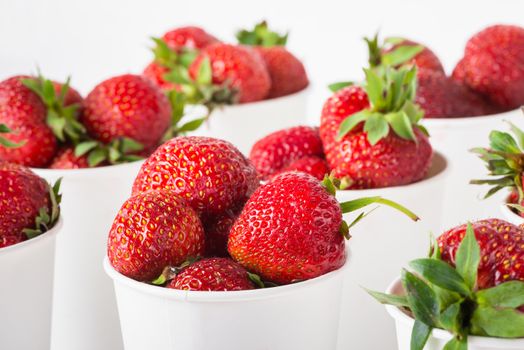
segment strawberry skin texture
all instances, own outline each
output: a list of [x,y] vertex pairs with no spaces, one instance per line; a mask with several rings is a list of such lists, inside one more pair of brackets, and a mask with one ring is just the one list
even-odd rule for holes
[[342,220],[342,214],[340,206],[334,197],[327,192],[317,179],[307,174],[298,172],[280,174],[258,188],[248,201],[232,228],[229,236],[228,250],[232,258],[249,270],[259,274],[262,279],[281,284],[285,284],[310,279],[340,268],[345,263],[345,241],[339,231]]
[[205,252],[205,257],[225,257],[229,256],[227,249],[227,244],[230,231],[232,226],[239,215],[244,203],[236,208],[229,208],[220,214],[206,217],[202,219],[206,239],[205,244],[206,247]]
[[300,158],[311,156],[323,157],[323,149],[322,142],[320,138],[318,128],[306,126],[299,126],[277,131],[266,136],[255,143],[252,148],[249,156],[251,161],[261,176],[266,179],[272,175],[278,172]]
[[166,266],[178,266],[190,257],[195,257],[203,254],[204,244],[204,232],[199,218],[195,211],[181,198],[173,191],[166,190],[162,191],[151,191],[133,196],[124,203],[116,217],[109,233],[107,254],[112,266],[119,272],[126,276],[139,281],[150,281],[158,277]]
[[46,107],[38,95],[22,84],[21,79],[31,78],[27,76],[16,76],[0,82],[0,122],[7,126],[15,132],[5,137],[16,143],[26,141],[23,146],[15,148],[7,148],[0,145],[0,160],[3,160],[33,167],[45,167],[53,157],[57,151],[58,147],[56,139],[52,131],[46,124]]
[[167,98],[159,88],[145,78],[135,75],[127,74],[108,79],[97,85],[84,100],[84,111],[82,121],[92,137],[106,144],[120,137],[127,137],[141,143],[147,151],[156,147],[170,124],[171,118],[171,107]]
[[254,167],[242,154],[239,150],[227,141],[204,137],[176,137],[160,146],[143,164],[133,186],[133,193],[135,194],[153,189],[171,189],[187,200],[190,206],[200,214],[207,215],[214,215],[222,213],[227,209],[244,201],[254,190],[258,185],[258,176]]
[[74,154],[74,150],[71,146],[60,150],[48,168],[55,169],[75,169],[88,168],[89,166],[86,156],[82,156],[78,157]]
[[330,173],[329,167],[325,159],[319,157],[313,156],[301,158],[291,163],[282,170],[282,172],[297,171],[303,172],[309,174],[313,176],[319,180],[323,180],[326,174]]
[[189,68],[190,75],[194,80],[197,77],[201,61],[206,57],[210,59],[212,70],[212,83],[216,85],[221,85],[225,83],[232,89],[238,91],[237,102],[242,103],[258,101],[267,97],[271,86],[271,80],[265,64],[261,56],[253,49],[249,47],[232,45],[228,44],[217,43],[204,48]]
[[494,103],[507,110],[519,107],[524,104],[524,48],[524,28],[508,25],[496,25],[487,28],[473,36],[467,43],[464,56],[453,72],[453,78],[463,82],[472,89],[486,96]]
[[[524,232],[522,228],[502,220],[498,219],[487,219],[471,223],[481,250],[481,257],[478,272],[478,289],[488,288],[509,280],[524,280],[524,271],[522,264],[524,261]],[[456,252],[466,232],[467,225],[464,224],[447,231],[442,234],[438,239],[438,244],[441,251],[442,259],[454,265]]]
[[23,232],[24,228],[34,228],[35,224],[35,220],[41,208],[45,208],[50,209],[49,187],[46,181],[38,176],[29,169],[19,165],[0,161],[0,247],[17,243],[27,238]]
[[183,290],[198,291],[234,291],[254,289],[254,285],[249,278],[247,272],[242,266],[228,258],[208,258],[196,262],[186,268],[180,273],[168,284],[168,288]]
[[265,63],[271,79],[271,87],[267,98],[275,98],[295,93],[304,89],[310,84],[303,63],[284,47],[280,46],[276,46],[274,47],[257,47],[256,49],[263,59]]
[[183,48],[198,49],[202,49],[214,43],[220,42],[219,40],[201,28],[193,26],[187,26],[174,29],[165,33],[162,38],[171,49],[176,50]]

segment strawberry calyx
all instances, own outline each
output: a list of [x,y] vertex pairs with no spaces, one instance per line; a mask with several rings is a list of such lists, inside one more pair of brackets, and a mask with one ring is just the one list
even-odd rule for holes
[[265,47],[282,46],[286,45],[289,33],[283,35],[274,31],[270,30],[266,21],[265,20],[261,22],[256,24],[252,30],[241,30],[236,33],[236,37],[239,44],[251,46],[261,46]]
[[510,133],[493,130],[489,136],[490,144],[489,148],[475,148],[470,151],[477,154],[481,160],[485,162],[488,173],[493,178],[470,180],[471,184],[483,185],[486,184],[492,186],[490,190],[485,194],[484,198],[488,198],[499,191],[504,188],[509,188],[518,194],[518,204],[507,204],[521,210],[520,205],[524,199],[524,194],[522,182],[522,174],[524,170],[524,132],[511,122],[508,122],[514,137]]
[[396,68],[388,66],[380,66],[373,69],[364,69],[366,77],[364,88],[368,96],[371,107],[349,116],[340,124],[339,132],[337,137],[339,141],[359,124],[363,123],[363,128],[371,145],[374,145],[383,138],[389,135],[390,129],[398,136],[406,140],[417,141],[414,131],[415,126],[427,135],[426,129],[418,123],[424,117],[424,112],[414,101],[417,80],[416,76],[417,70],[416,66]]
[[394,37],[386,38],[381,44],[379,41],[379,35],[377,32],[373,38],[363,38],[368,47],[369,56],[368,61],[370,67],[375,68],[383,65],[397,67],[407,63],[424,50],[424,46],[420,45],[402,45],[402,43],[406,42],[406,39],[398,37]]
[[180,125],[179,124],[184,116],[185,114],[186,101],[186,97],[184,94],[173,89],[167,93],[168,98],[170,102],[172,109],[171,122],[170,126],[163,136],[162,140],[166,141],[174,137],[184,135],[188,132],[196,130],[202,125],[204,121],[208,118],[209,114],[201,118],[197,118]]
[[128,137],[123,137],[116,139],[107,144],[105,144],[95,140],[86,140],[76,145],[74,151],[75,156],[79,157],[87,155],[87,162],[90,167],[95,167],[106,162],[110,164],[119,164],[139,160],[143,158],[135,153],[143,150],[144,146],[140,143]]
[[161,273],[156,279],[150,283],[154,285],[162,286],[166,284],[172,280],[183,270],[201,259],[200,257],[191,257],[178,266],[166,266]]
[[70,86],[70,78],[62,85],[59,93],[57,94],[52,80],[46,79],[39,72],[37,78],[22,79],[23,84],[39,96],[45,105],[47,110],[46,122],[53,132],[57,139],[63,143],[70,142],[74,144],[78,143],[86,134],[86,129],[79,121],[79,104],[72,104],[65,106],[64,101]]
[[409,312],[415,320],[411,340],[411,349],[422,350],[433,328],[445,329],[453,334],[453,338],[446,344],[445,349],[467,349],[468,335],[473,335],[506,338],[517,338],[524,337],[524,314],[517,309],[524,304],[524,281],[509,281],[487,289],[477,289],[477,275],[481,257],[481,252],[472,225],[468,223],[466,234],[458,248],[455,258],[455,267],[441,260],[439,247],[433,242],[432,253],[428,258],[414,260],[409,263],[411,270],[403,269],[401,279],[405,295],[387,294],[368,290],[369,294],[381,303],[397,306]]
[[47,231],[53,227],[57,221],[60,215],[60,205],[62,197],[60,193],[60,189],[62,178],[59,178],[54,184],[53,186],[49,185],[49,196],[51,203],[50,209],[46,206],[40,208],[39,212],[35,220],[35,224],[33,228],[27,228],[23,230],[28,239],[33,238]]
[[171,70],[179,67],[183,67],[186,69],[188,69],[190,65],[194,60],[198,54],[199,51],[185,47],[178,50],[174,50],[168,46],[164,40],[160,38],[152,37],[151,39],[154,41],[155,45],[152,49],[154,56],[155,62],[162,66]]
[[0,123],[0,145],[7,148],[15,148],[23,146],[26,142],[24,139],[23,141],[16,143],[11,141],[3,136],[1,135],[4,134],[8,135],[13,133],[15,132],[6,125]]

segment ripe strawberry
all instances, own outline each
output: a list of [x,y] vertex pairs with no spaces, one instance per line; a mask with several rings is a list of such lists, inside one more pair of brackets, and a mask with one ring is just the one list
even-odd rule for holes
[[23,230],[35,228],[36,220],[42,210],[47,213],[50,213],[52,206],[48,184],[29,169],[19,165],[0,161],[0,247],[17,243],[28,238]]
[[[524,270],[519,263],[523,262],[524,252],[522,245],[524,238],[524,233],[523,229],[500,219],[487,219],[472,223],[476,238],[479,244],[481,251],[481,256],[477,281],[479,289],[488,288],[508,280],[524,280]],[[442,259],[454,265],[456,252],[466,232],[467,225],[464,224],[447,231],[442,234],[438,239],[438,244],[442,255]]]
[[227,243],[230,230],[236,219],[239,215],[244,203],[237,208],[227,209],[223,213],[207,217],[202,219],[206,239],[205,242],[205,256],[209,257],[211,256],[226,257],[228,256],[227,247]]
[[187,26],[174,29],[165,33],[162,38],[169,47],[174,50],[179,50],[183,48],[198,49],[202,49],[212,44],[219,42],[219,40],[201,28],[193,26]]
[[170,72],[170,69],[154,61],[147,66],[141,74],[148,79],[160,88],[165,91],[169,91],[173,89],[177,88],[177,84],[165,80],[164,77],[166,74]]
[[184,290],[199,291],[233,291],[254,289],[254,284],[250,279],[247,271],[242,266],[228,258],[208,258],[195,262],[183,270],[168,284],[168,288]]
[[313,156],[301,158],[291,163],[280,172],[298,171],[306,173],[311,175],[320,180],[324,179],[325,176],[330,173],[329,167],[325,159],[319,157]]
[[210,61],[211,68],[212,84],[220,86],[224,85],[231,89],[236,94],[234,102],[243,103],[261,100],[267,97],[271,86],[271,82],[269,74],[263,60],[257,52],[251,48],[219,43],[215,43],[203,49],[189,68],[189,74],[192,79],[197,80],[201,72],[202,63],[206,60]]
[[10,128],[14,132],[4,137],[14,143],[26,142],[21,147],[9,148],[0,145],[0,159],[25,165],[35,167],[42,167],[46,166],[57,151],[57,141],[52,131],[46,123],[46,106],[37,94],[32,91],[22,83],[22,79],[30,78],[23,76],[16,76],[0,82],[0,122]]
[[467,43],[464,55],[452,74],[455,79],[462,82],[475,91],[484,95],[500,107],[507,110],[519,107],[524,104],[524,65],[524,28],[510,25],[496,25],[487,28],[473,36]]
[[392,52],[399,48],[409,46],[409,47],[418,46],[422,46],[422,50],[418,53],[412,58],[405,63],[412,64],[416,65],[420,69],[427,69],[431,70],[445,74],[443,66],[441,62],[434,52],[426,46],[410,40],[406,39],[402,39],[395,43],[392,47],[385,50],[384,53]]
[[415,100],[425,112],[424,117],[430,118],[468,117],[491,114],[497,112],[496,108],[485,101],[482,96],[475,93],[462,83],[452,79],[439,72],[425,69],[420,69],[417,74],[418,78],[418,83],[416,96]]
[[[417,124],[423,114],[412,101],[415,94],[414,88],[415,68],[397,70],[387,67],[382,74],[366,69],[367,81],[366,90],[371,101],[366,97],[366,93],[360,87],[352,86],[341,89],[325,102],[322,113],[320,131],[326,154],[326,158],[334,176],[338,178],[345,178],[352,189],[385,187],[403,185],[418,181],[425,177],[431,164],[432,149],[427,137]],[[405,92],[399,93],[392,82],[396,79],[405,79],[409,80],[402,88]],[[403,129],[408,125],[408,130]]]
[[171,106],[166,96],[154,85],[142,77],[129,74],[108,79],[97,85],[89,94],[84,101],[84,110],[82,121],[86,127],[89,134],[94,138],[104,143],[109,143],[120,138],[128,138],[140,143],[146,151],[150,151],[158,145],[171,122]]
[[304,157],[315,156],[320,158],[324,158],[322,143],[319,134],[318,128],[306,126],[298,126],[277,131],[272,133],[257,141],[252,148],[250,154],[250,159],[253,164],[261,176],[266,179],[287,167],[292,163]]
[[202,255],[204,247],[204,234],[200,220],[194,210],[188,206],[186,202],[174,192],[166,189],[162,191],[150,191],[133,196],[124,203],[117,215],[109,233],[107,254],[112,265],[116,270],[130,278],[141,281],[151,281],[160,275],[166,266],[179,265],[190,257]]
[[88,161],[86,156],[76,156],[72,147],[62,148],[58,153],[52,161],[49,168],[54,169],[75,169],[88,168],[89,166]]
[[258,184],[258,180],[255,168],[233,145],[226,141],[204,137],[177,137],[161,145],[146,161],[141,168],[133,186],[133,193],[135,194],[153,189],[171,189],[187,200],[190,206],[200,214],[209,215],[216,215],[244,200],[251,194]]

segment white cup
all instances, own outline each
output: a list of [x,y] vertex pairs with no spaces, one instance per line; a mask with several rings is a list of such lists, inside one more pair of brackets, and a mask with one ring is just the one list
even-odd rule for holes
[[126,350],[210,350],[214,349],[243,350],[288,350],[292,349],[309,350],[333,350],[336,346],[343,278],[348,263],[338,270],[304,282],[271,288],[254,290],[222,292],[186,291],[163,288],[139,282],[126,277],[115,271],[106,258],[104,262],[105,270],[114,282],[124,341]]
[[[520,350],[524,349],[524,339],[505,339],[488,337],[472,336],[468,336],[468,350]],[[412,329],[414,322],[413,318],[397,307],[390,305],[386,305],[387,312],[395,321],[398,345],[398,350],[410,350],[410,342]],[[423,350],[442,350],[447,342],[454,336],[450,333],[441,329],[434,329],[431,334]],[[394,294],[402,294],[402,289],[401,280],[397,278],[387,289],[387,293]],[[392,349],[391,346],[387,348]]]
[[119,327],[118,314],[111,281],[107,278],[100,263],[106,254],[107,244],[107,236],[115,216],[122,204],[130,195],[133,182],[143,162],[134,162],[126,164],[96,168],[71,170],[32,169],[40,176],[52,183],[62,176],[62,185],[63,201],[61,205],[62,215],[66,219],[61,235],[57,238],[51,349],[56,350],[119,350],[123,348]]
[[508,112],[487,116],[456,118],[433,118],[423,119],[422,123],[426,126],[431,136],[431,142],[435,149],[441,152],[448,157],[452,170],[446,185],[444,220],[445,227],[452,227],[462,223],[466,220],[474,220],[494,216],[490,211],[498,203],[493,198],[482,200],[486,190],[486,186],[470,185],[469,181],[473,179],[482,179],[488,175],[483,161],[479,159],[477,155],[470,152],[473,147],[489,147],[489,133],[493,130],[509,130],[509,125],[503,121],[509,121],[517,125],[524,125],[524,117],[523,112],[519,109]]
[[363,190],[337,191],[337,198],[341,202],[361,197],[380,196],[398,202],[419,215],[420,221],[414,222],[400,212],[384,206],[376,210],[350,230],[351,238],[348,243],[352,253],[352,261],[345,277],[338,345],[338,350],[357,349],[390,349],[395,340],[395,335],[390,321],[379,304],[372,299],[362,287],[386,288],[386,282],[392,280],[406,263],[419,256],[420,252],[429,249],[429,232],[440,234],[445,182],[448,174],[447,159],[442,155],[435,152],[432,165],[426,179],[419,182],[403,186]]
[[61,232],[62,220],[60,219],[52,229],[32,239],[4,248],[0,248],[0,278],[2,282],[0,289],[0,348],[7,350],[29,349],[40,350],[49,349],[50,342],[53,281],[55,254],[55,245],[57,233]]
[[[309,86],[304,89],[293,94],[261,101],[242,104],[222,106],[213,111],[208,120],[196,131],[191,133],[194,135],[207,136],[222,139],[230,142],[236,146],[243,154],[248,155],[254,143],[263,137],[275,131],[294,126],[307,124],[308,120],[307,115],[307,105],[308,95],[310,94],[311,86]],[[197,107],[190,108],[190,114],[198,115],[202,115],[202,110]]]

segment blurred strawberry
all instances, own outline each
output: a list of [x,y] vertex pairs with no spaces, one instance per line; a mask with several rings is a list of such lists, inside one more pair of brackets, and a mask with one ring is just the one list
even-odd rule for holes
[[49,168],[54,169],[75,169],[88,168],[89,166],[88,161],[86,156],[76,156],[72,147],[68,147],[61,149],[52,161]]
[[298,171],[306,173],[311,175],[320,180],[324,179],[324,177],[330,173],[329,167],[325,159],[319,157],[313,156],[308,157],[304,157],[292,162],[287,166],[283,168],[281,172]]

